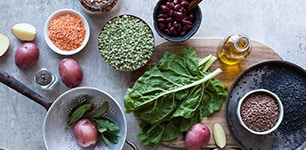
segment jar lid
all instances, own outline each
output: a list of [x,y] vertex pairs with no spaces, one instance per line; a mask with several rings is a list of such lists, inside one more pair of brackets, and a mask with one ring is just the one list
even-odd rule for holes
[[51,83],[52,79],[52,75],[51,72],[50,72],[46,70],[42,70],[38,71],[35,75],[35,80],[38,84],[43,85],[49,85],[47,84]]

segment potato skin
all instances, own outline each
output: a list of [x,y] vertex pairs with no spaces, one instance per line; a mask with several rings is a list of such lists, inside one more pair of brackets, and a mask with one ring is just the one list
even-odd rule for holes
[[71,58],[64,58],[60,63],[58,68],[60,77],[62,81],[68,88],[72,88],[76,87],[80,85],[83,79],[83,73],[82,69],[79,64],[75,59]]
[[98,139],[98,132],[96,126],[88,119],[81,119],[75,124],[74,129],[74,134],[78,144],[82,147],[84,148],[89,147],[95,145]]
[[33,66],[35,65],[38,60],[39,56],[39,49],[36,45],[35,43],[31,42],[28,42],[24,43],[18,47],[15,53],[15,64],[21,69],[25,70],[29,69]]
[[193,125],[189,130],[186,135],[185,140],[186,145],[188,150],[200,150],[204,149],[207,144],[208,144],[210,137],[211,133],[209,129],[206,125],[200,123],[196,123],[198,124]]

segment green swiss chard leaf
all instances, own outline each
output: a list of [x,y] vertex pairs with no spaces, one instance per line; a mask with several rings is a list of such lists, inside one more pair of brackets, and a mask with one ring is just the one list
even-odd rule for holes
[[141,131],[137,134],[142,144],[148,146],[152,146],[164,140],[171,140],[177,138],[182,132],[186,132],[195,123],[200,122],[203,117],[207,116],[220,109],[227,95],[226,90],[226,86],[214,77],[222,71],[218,68],[210,73],[209,68],[216,59],[216,57],[210,55],[202,59],[197,58],[195,49],[192,47],[190,48],[186,48],[175,54],[171,54],[170,52],[166,52],[161,59],[149,68],[135,83],[133,87],[128,89],[124,97],[124,105],[127,113],[134,112],[140,120],[140,125]]
[[152,126],[151,127],[151,128],[145,132],[140,132],[138,133],[138,137],[141,141],[142,144],[148,146],[153,146],[161,141],[164,130],[163,126],[159,125],[160,124],[156,124]]
[[176,117],[191,118],[192,116],[198,108],[200,106],[202,97],[202,93],[204,89],[203,86],[199,85],[192,88],[187,98],[179,105],[174,113],[173,112],[172,118]]
[[172,112],[176,110],[176,102],[173,96],[165,96],[153,102],[148,106],[143,108],[136,112],[140,112],[141,113],[137,113],[139,118],[151,124],[154,124],[162,121],[168,117]]

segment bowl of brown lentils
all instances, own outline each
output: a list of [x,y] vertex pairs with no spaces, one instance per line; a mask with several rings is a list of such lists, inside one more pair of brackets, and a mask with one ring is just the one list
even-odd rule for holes
[[281,124],[283,117],[283,106],[281,101],[278,96],[274,93],[268,90],[264,89],[257,89],[248,92],[239,100],[238,105],[237,111],[238,119],[240,123],[245,129],[254,134],[259,135],[265,135],[270,133],[277,129],[280,124]]
[[172,42],[182,42],[187,40],[191,38],[198,30],[201,24],[202,18],[202,14],[201,10],[199,6],[197,6],[188,12],[187,11],[188,5],[190,4],[191,0],[159,0],[155,6],[154,8],[153,15],[154,27],[159,36],[160,36],[165,39]]
[[111,19],[105,24],[100,33],[98,37],[98,46],[99,52],[103,58],[105,62],[115,69],[121,71],[133,71],[138,69],[142,67],[150,60],[153,53],[154,47],[155,42],[153,33],[149,25],[142,19],[136,16],[127,14],[123,14],[115,17]]
[[80,3],[84,11],[90,14],[102,14],[107,12],[113,10],[118,7],[119,3],[120,0],[79,0]]

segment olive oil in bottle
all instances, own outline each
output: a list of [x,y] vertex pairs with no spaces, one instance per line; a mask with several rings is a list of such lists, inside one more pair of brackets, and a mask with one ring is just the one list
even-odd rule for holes
[[246,35],[240,34],[233,34],[228,36],[220,43],[220,44],[217,49],[217,55],[219,59],[219,60],[228,65],[233,65],[238,63],[246,59],[249,54],[250,54],[252,49],[250,40]]

